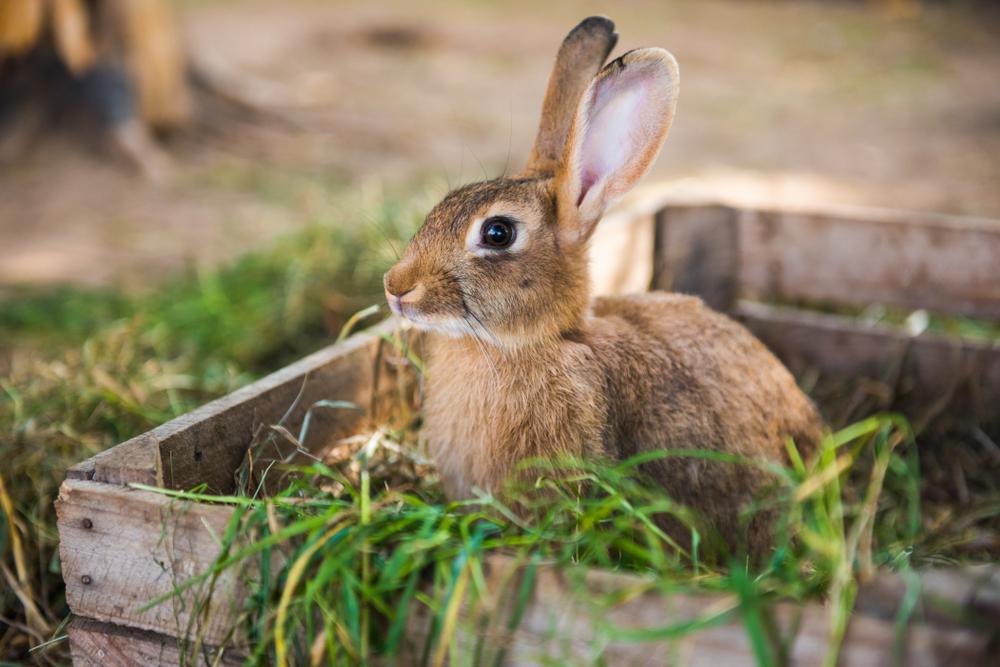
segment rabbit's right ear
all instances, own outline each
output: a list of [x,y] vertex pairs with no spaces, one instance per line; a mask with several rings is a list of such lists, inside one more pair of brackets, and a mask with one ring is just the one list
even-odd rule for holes
[[652,165],[666,137],[673,120],[679,84],[677,61],[666,51],[657,47],[633,50],[605,66],[589,86],[581,101],[568,137],[563,158],[556,175],[560,233],[570,243],[585,242],[607,208],[634,186]]
[[549,80],[543,105],[540,125],[524,175],[529,176],[553,174],[559,164],[567,137],[581,97],[617,42],[618,36],[613,22],[605,16],[593,16],[583,20],[569,33],[561,45]]

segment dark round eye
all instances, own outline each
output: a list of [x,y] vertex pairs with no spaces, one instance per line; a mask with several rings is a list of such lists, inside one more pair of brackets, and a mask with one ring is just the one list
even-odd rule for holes
[[502,217],[491,217],[484,220],[481,230],[481,244],[487,247],[500,249],[509,247],[516,238],[516,230],[514,224],[510,219]]

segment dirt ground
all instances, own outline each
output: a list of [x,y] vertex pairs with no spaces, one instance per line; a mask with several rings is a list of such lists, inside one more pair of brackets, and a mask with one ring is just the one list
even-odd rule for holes
[[951,9],[932,3],[916,16],[893,15],[884,4],[862,2],[636,1],[620,2],[428,2],[186,1],[181,10],[192,57],[209,72],[240,83],[244,94],[275,114],[229,131],[176,137],[167,144],[174,166],[166,183],[150,183],[56,128],[26,155],[0,167],[0,285],[65,282],[132,287],[146,285],[183,266],[215,263],[309,222],[317,201],[335,190],[407,189],[428,181],[440,188],[519,169],[530,146],[552,57],[565,31],[589,13],[606,13],[616,21],[621,38],[617,52],[648,44],[670,48],[681,64],[682,84],[677,121],[651,179],[668,180],[679,190],[763,202],[858,204],[1000,217],[1000,11],[961,4]]

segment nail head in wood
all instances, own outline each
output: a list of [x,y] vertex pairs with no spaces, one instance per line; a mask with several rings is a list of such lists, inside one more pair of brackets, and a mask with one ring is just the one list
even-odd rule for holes
[[92,579],[90,575],[82,575],[81,580],[82,584],[86,585],[90,585],[92,583]]
[[93,523],[91,519],[89,518],[85,518],[82,520],[82,524],[83,528],[89,530],[93,528]]

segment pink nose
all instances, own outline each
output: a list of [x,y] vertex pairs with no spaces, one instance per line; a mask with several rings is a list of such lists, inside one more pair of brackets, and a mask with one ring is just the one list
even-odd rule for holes
[[391,310],[397,315],[401,315],[404,301],[408,303],[414,300],[413,298],[405,298],[411,295],[415,296],[415,288],[413,287],[406,289],[398,294],[392,293],[387,285],[385,291],[386,298]]

